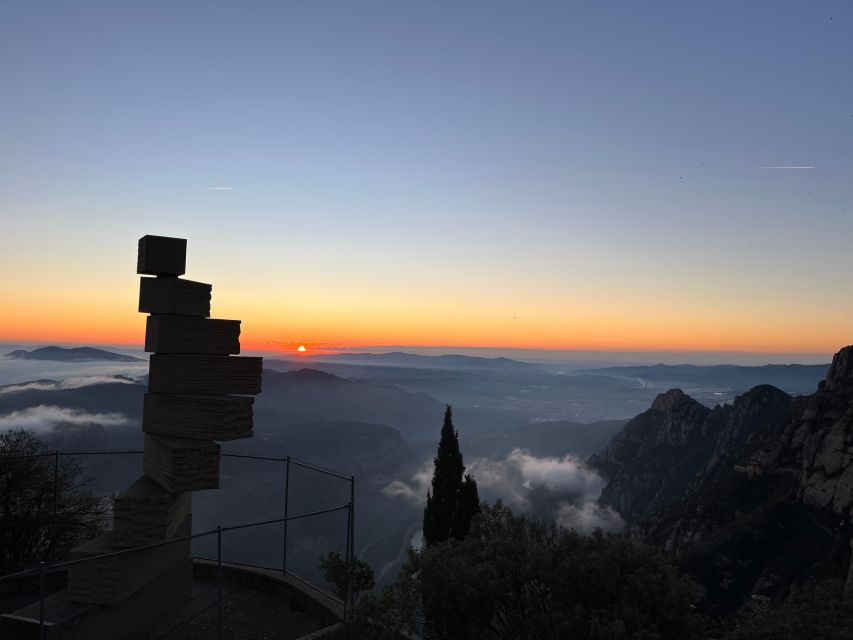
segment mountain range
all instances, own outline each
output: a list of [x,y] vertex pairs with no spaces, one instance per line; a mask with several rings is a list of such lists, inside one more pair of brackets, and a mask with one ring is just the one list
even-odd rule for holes
[[632,378],[647,383],[662,385],[675,382],[681,385],[693,385],[710,386],[739,391],[744,391],[761,384],[773,385],[790,393],[810,393],[814,391],[819,380],[825,377],[830,364],[802,365],[798,364],[753,366],[733,365],[667,365],[661,364],[646,366],[619,366],[582,370],[587,374]]
[[406,391],[394,385],[344,378],[318,370],[305,368],[297,371],[281,372],[265,369],[263,377],[263,393],[255,399],[256,421],[261,424],[304,422],[320,420],[353,421],[390,425],[405,435],[416,435],[426,431],[436,431],[445,406],[427,394]]
[[634,539],[659,547],[693,582],[695,600],[708,603],[724,602],[735,608],[755,594],[775,596],[805,579],[848,578],[853,536],[853,400],[853,347],[846,347],[836,354],[826,376],[812,395],[794,397],[771,385],[760,385],[737,397],[733,403],[707,408],[676,388],[658,396],[649,409],[629,421],[602,451],[587,461],[608,479],[599,502],[618,510],[628,524],[628,534]]
[[82,347],[66,348],[55,346],[46,346],[29,351],[21,349],[7,353],[4,357],[26,360],[44,360],[66,362],[85,362],[102,361],[125,362],[145,362],[141,358],[90,347]]
[[431,356],[401,352],[389,352],[385,353],[343,353],[322,355],[311,358],[310,362],[321,362],[353,364],[441,369],[462,369],[517,370],[534,369],[536,365],[518,361],[503,357],[490,358],[452,354]]

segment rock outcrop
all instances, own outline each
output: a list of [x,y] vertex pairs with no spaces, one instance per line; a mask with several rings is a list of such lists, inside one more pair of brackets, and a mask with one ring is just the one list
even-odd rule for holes
[[736,398],[733,404],[707,409],[676,389],[659,396],[649,410],[630,421],[590,463],[609,478],[600,502],[617,509],[628,523],[630,536],[661,548],[696,582],[696,599],[714,602],[748,597],[754,593],[773,595],[809,577],[847,577],[850,564],[853,510],[853,364],[853,347],[846,347],[836,354],[826,378],[813,395],[792,397],[771,386],[758,386]]
[[616,434],[603,452],[590,458],[590,463],[610,479],[601,496],[602,503],[617,509],[627,522],[632,522],[655,510],[658,506],[682,496],[687,484],[702,465],[703,453],[713,444],[701,431],[711,411],[676,388],[657,397],[650,409],[628,422],[620,433]]

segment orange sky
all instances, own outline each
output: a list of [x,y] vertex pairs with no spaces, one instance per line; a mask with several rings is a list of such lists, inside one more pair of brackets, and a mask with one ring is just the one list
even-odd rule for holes
[[[847,313],[803,315],[772,300],[726,305],[683,296],[678,305],[659,300],[643,301],[628,291],[621,298],[602,296],[583,305],[531,298],[510,304],[502,300],[450,292],[442,297],[359,295],[346,291],[290,290],[274,296],[261,296],[250,290],[214,286],[213,316],[243,320],[242,342],[244,349],[291,350],[304,343],[312,350],[330,350],[377,345],[500,347],[543,349],[639,351],[715,351],[831,353],[852,340]],[[141,344],[144,332],[144,315],[136,312],[136,278],[121,276],[122,287],[97,289],[94,278],[77,286],[57,286],[56,290],[15,288],[3,284],[7,311],[0,316],[0,341],[34,343]]]

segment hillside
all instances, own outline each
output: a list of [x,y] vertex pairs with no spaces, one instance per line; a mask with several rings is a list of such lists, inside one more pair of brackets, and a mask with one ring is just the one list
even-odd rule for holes
[[[408,392],[394,385],[347,379],[313,369],[305,369],[282,373],[265,368],[263,382],[263,393],[255,400],[259,418],[264,416],[264,411],[275,411],[280,419],[292,422],[324,420],[376,423],[395,427],[405,436],[417,436],[424,433],[432,433],[440,422],[445,406],[426,394]],[[267,414],[268,421],[274,419],[273,415]]]
[[104,376],[92,379],[94,383],[77,386],[65,387],[60,381],[48,380],[34,381],[0,387],[0,415],[42,405],[55,406],[94,414],[112,412],[119,412],[135,419],[141,418],[143,396],[146,390],[146,385],[133,382],[123,377],[110,378]]
[[759,385],[766,384],[777,387],[789,393],[813,393],[819,381],[824,378],[830,365],[826,364],[814,365],[801,365],[797,364],[752,366],[732,365],[668,365],[658,364],[649,366],[619,366],[585,370],[584,373],[637,379],[645,384],[666,385],[700,386],[728,389],[732,389],[736,392],[742,392]]
[[585,457],[602,449],[608,442],[625,424],[625,420],[615,420],[590,423],[583,423],[567,421],[544,421],[521,426],[495,434],[487,434],[480,437],[470,437],[465,444],[472,455],[502,458],[517,448],[523,449],[536,456],[545,457],[559,457],[570,454],[580,457]]
[[19,349],[8,353],[4,356],[12,359],[35,360],[44,360],[64,362],[86,362],[101,361],[124,362],[145,362],[141,358],[90,347],[84,347],[66,348],[54,346],[47,346],[29,351]]
[[344,353],[324,355],[316,358],[316,362],[360,364],[416,368],[489,370],[508,371],[536,369],[536,365],[517,361],[504,357],[491,358],[451,354],[430,356],[403,352],[389,352],[387,353]]
[[364,474],[369,477],[377,473],[391,470],[408,460],[409,452],[398,430],[386,425],[360,422],[323,420],[319,421],[299,422],[272,426],[256,423],[254,438],[227,443],[227,452],[261,455],[268,455],[273,452],[313,461],[321,461],[324,465],[350,473]]
[[665,550],[695,582],[697,598],[718,602],[746,598],[754,593],[777,595],[790,585],[808,578],[847,577],[853,531],[849,523],[853,510],[853,467],[848,443],[853,442],[853,346],[837,353],[825,379],[811,396],[792,397],[768,385],[753,388],[730,404],[707,409],[676,389],[660,395],[649,410],[629,421],[604,450],[589,461],[609,479],[599,501],[618,509],[629,525],[629,535]]

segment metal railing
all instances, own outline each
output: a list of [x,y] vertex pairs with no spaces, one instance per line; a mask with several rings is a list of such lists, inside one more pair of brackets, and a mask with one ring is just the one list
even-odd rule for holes
[[[77,565],[93,562],[103,562],[171,544],[189,543],[193,557],[217,563],[215,605],[218,638],[222,638],[223,613],[222,566],[254,567],[274,571],[286,581],[297,582],[340,606],[341,618],[346,620],[352,601],[348,585],[342,597],[328,590],[319,565],[322,554],[338,551],[350,568],[354,557],[355,478],[291,457],[271,457],[223,453],[221,467],[245,462],[255,464],[267,463],[279,466],[277,482],[268,476],[263,483],[273,494],[277,485],[281,490],[281,501],[270,493],[263,494],[260,504],[269,514],[269,503],[278,504],[284,512],[280,517],[223,525],[220,513],[202,513],[199,524],[208,523],[214,514],[219,518],[215,527],[207,525],[203,531],[155,544],[78,559],[68,560],[53,557],[53,540],[56,536],[61,489],[59,482],[60,458],[65,457],[142,455],[141,451],[122,450],[118,451],[56,451],[17,456],[0,457],[0,464],[16,459],[53,457],[52,518],[49,527],[52,542],[47,555],[39,564],[0,577],[0,598],[13,583],[12,593],[30,593],[39,604],[39,628],[45,634],[45,600],[64,587],[68,571]],[[212,492],[208,506],[215,505],[218,492]],[[206,615],[210,616],[210,607],[202,608]]]

